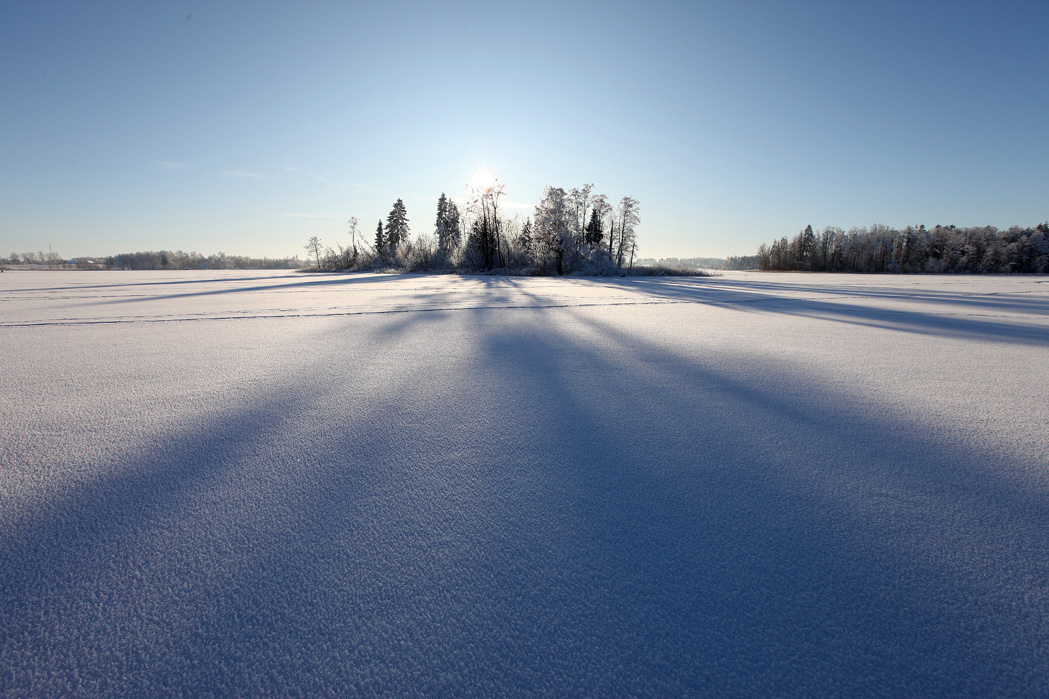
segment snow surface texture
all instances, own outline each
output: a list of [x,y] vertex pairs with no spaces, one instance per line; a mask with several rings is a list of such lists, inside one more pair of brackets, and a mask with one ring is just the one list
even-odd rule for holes
[[694,279],[566,279],[385,275],[319,276],[253,272],[11,272],[0,277],[0,692],[6,696],[323,695],[542,696],[1049,695],[1049,279],[746,274]]

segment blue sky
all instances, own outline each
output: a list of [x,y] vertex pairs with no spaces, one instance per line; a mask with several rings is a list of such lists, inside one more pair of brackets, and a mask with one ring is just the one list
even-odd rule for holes
[[627,194],[641,201],[640,255],[657,257],[753,254],[759,244],[811,225],[1031,225],[1049,219],[1049,59],[1043,45],[1049,26],[1049,3],[1039,0],[1008,2],[643,2],[461,3],[449,2],[11,2],[0,2],[0,255],[52,248],[68,257],[153,249],[177,249],[277,257],[299,254],[312,234],[328,244],[348,242],[346,220],[355,215],[369,234],[398,197],[405,200],[413,234],[431,232],[438,194],[459,195],[478,167],[494,172],[506,186],[507,213],[528,214],[547,184],[568,188],[590,182],[614,201]]

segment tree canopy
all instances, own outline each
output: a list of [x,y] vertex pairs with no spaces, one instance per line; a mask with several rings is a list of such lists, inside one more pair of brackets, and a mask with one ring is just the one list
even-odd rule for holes
[[761,245],[757,254],[757,265],[760,270],[874,273],[1049,273],[1049,221],[1030,228],[1012,227],[1002,232],[992,226],[965,228],[937,225],[930,229],[921,225],[900,230],[877,224],[870,227],[853,228],[846,232],[839,228],[827,227],[817,235],[809,225],[791,240],[784,237],[768,245]]

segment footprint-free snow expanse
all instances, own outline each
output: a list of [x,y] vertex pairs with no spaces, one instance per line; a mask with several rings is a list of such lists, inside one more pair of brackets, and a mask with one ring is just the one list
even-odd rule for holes
[[299,274],[252,272],[9,272],[0,277],[0,689],[5,696],[322,695],[568,696],[801,695],[1049,695],[1049,278],[728,274],[710,279],[583,279]]

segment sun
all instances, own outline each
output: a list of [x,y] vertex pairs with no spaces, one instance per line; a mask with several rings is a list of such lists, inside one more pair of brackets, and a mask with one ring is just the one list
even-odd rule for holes
[[490,189],[496,185],[498,178],[492,171],[482,166],[477,166],[471,173],[467,185],[472,189],[478,189],[485,190]]

